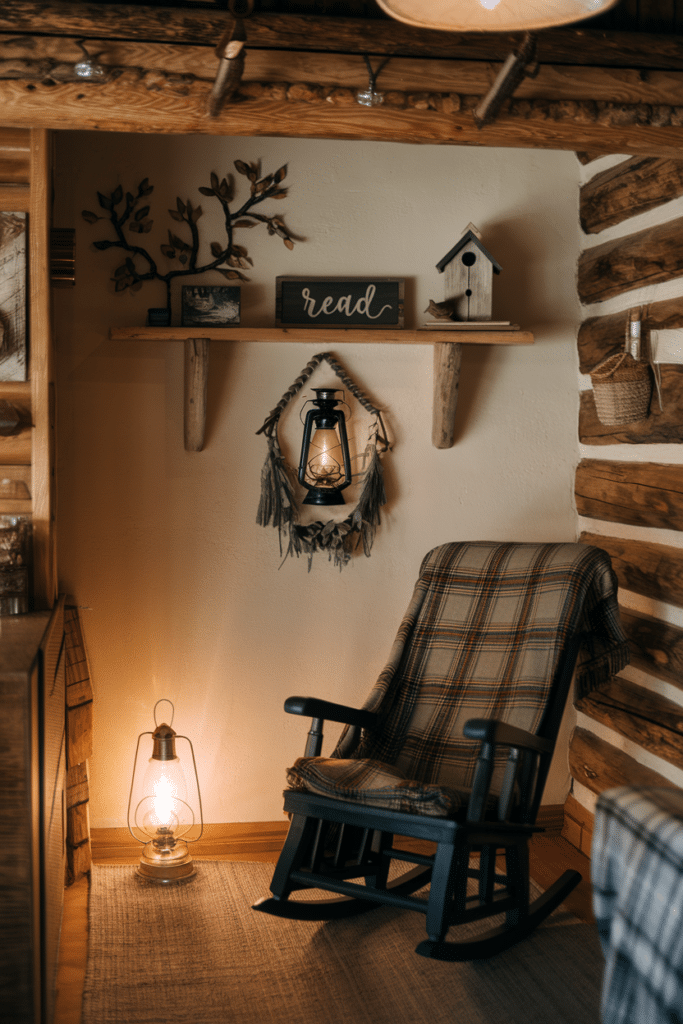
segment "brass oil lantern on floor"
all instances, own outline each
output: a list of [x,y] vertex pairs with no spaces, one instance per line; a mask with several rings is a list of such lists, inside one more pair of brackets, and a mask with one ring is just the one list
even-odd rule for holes
[[[204,831],[200,792],[193,746],[188,737],[177,735],[170,725],[157,723],[156,710],[160,703],[168,702],[175,713],[171,701],[159,700],[154,707],[155,731],[142,733],[138,736],[129,797],[127,820],[130,833],[144,847],[136,873],[147,880],[161,884],[167,884],[190,879],[196,872],[187,844],[198,841]],[[192,760],[191,769],[195,793],[188,795],[189,758],[183,762],[176,752],[176,740],[186,740]],[[152,752],[144,771],[140,756],[141,740],[146,736],[152,736]],[[192,839],[187,838],[188,832],[199,825],[199,834]],[[136,831],[147,837],[142,840]]]

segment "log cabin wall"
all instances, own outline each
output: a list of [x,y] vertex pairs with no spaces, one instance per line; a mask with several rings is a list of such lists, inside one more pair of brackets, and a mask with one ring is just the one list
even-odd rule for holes
[[683,365],[661,365],[662,410],[654,387],[648,417],[624,426],[605,426],[597,416],[589,370],[609,355],[623,350],[629,310],[642,307],[644,355],[654,346],[658,331],[683,327],[683,162],[645,157],[611,156],[584,165],[579,207],[584,240],[578,270],[578,288],[585,315],[578,336],[581,383],[579,434],[582,458],[576,474],[576,499],[583,541],[601,546],[609,552],[619,579],[622,616],[631,648],[631,665],[612,681],[608,690],[583,699],[577,706],[577,723],[569,749],[574,792],[567,805],[566,836],[589,853],[591,815],[597,794],[611,786],[626,784],[683,785],[683,500]]

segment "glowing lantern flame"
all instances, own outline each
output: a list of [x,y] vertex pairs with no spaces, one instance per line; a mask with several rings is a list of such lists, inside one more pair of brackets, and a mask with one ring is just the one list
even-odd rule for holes
[[173,813],[173,807],[174,793],[172,785],[166,776],[162,775],[160,779],[154,783],[154,810],[159,822],[163,825],[167,825]]

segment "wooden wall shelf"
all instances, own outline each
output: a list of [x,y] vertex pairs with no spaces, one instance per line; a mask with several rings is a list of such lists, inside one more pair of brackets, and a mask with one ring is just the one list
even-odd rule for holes
[[184,400],[185,422],[185,448],[189,451],[202,451],[205,433],[209,343],[213,341],[286,343],[307,343],[323,346],[343,343],[366,344],[429,344],[434,346],[434,394],[432,439],[436,448],[452,447],[460,364],[459,353],[461,344],[492,345],[529,345],[535,341],[530,331],[500,329],[463,331],[428,329],[309,328],[289,327],[240,327],[230,328],[184,327],[131,327],[110,329],[110,339],[120,341],[183,341],[185,345],[185,393]]
[[127,327],[110,329],[110,337],[114,340],[143,341],[184,341],[200,337],[218,341],[248,342],[344,343],[401,344],[461,343],[473,344],[520,345],[532,344],[534,340],[533,332],[520,330],[464,331],[425,329],[400,329],[265,327],[210,328],[206,327]]

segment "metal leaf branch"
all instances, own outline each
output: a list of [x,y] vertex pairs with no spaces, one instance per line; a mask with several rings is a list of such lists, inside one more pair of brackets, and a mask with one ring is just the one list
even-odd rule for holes
[[261,176],[260,162],[252,163],[236,160],[234,165],[238,173],[246,177],[250,184],[250,195],[237,210],[232,211],[230,205],[235,197],[235,180],[229,172],[222,180],[212,171],[209,185],[198,188],[202,195],[215,198],[222,205],[226,238],[224,242],[213,241],[210,245],[212,260],[199,264],[200,239],[198,222],[203,213],[201,205],[194,205],[189,198],[184,203],[178,196],[175,209],[167,211],[174,221],[187,224],[191,240],[186,241],[169,229],[168,242],[160,245],[161,253],[169,260],[177,261],[181,266],[162,273],[148,250],[130,240],[126,233],[145,234],[151,231],[153,222],[149,217],[150,206],[144,202],[154,189],[146,177],[139,185],[136,194],[124,192],[120,185],[109,194],[97,192],[99,204],[107,216],[83,210],[82,217],[90,224],[108,218],[117,237],[113,240],[104,239],[93,242],[96,249],[103,250],[118,248],[126,253],[124,260],[114,271],[112,279],[117,293],[125,290],[138,291],[146,280],[159,280],[166,284],[167,306],[171,306],[171,283],[176,278],[215,270],[229,280],[249,281],[243,271],[253,265],[246,248],[234,241],[234,230],[265,224],[269,235],[278,235],[290,251],[295,243],[281,215],[268,216],[254,211],[254,207],[269,199],[279,200],[287,196],[287,189],[280,186],[287,173],[286,164],[273,173]]

